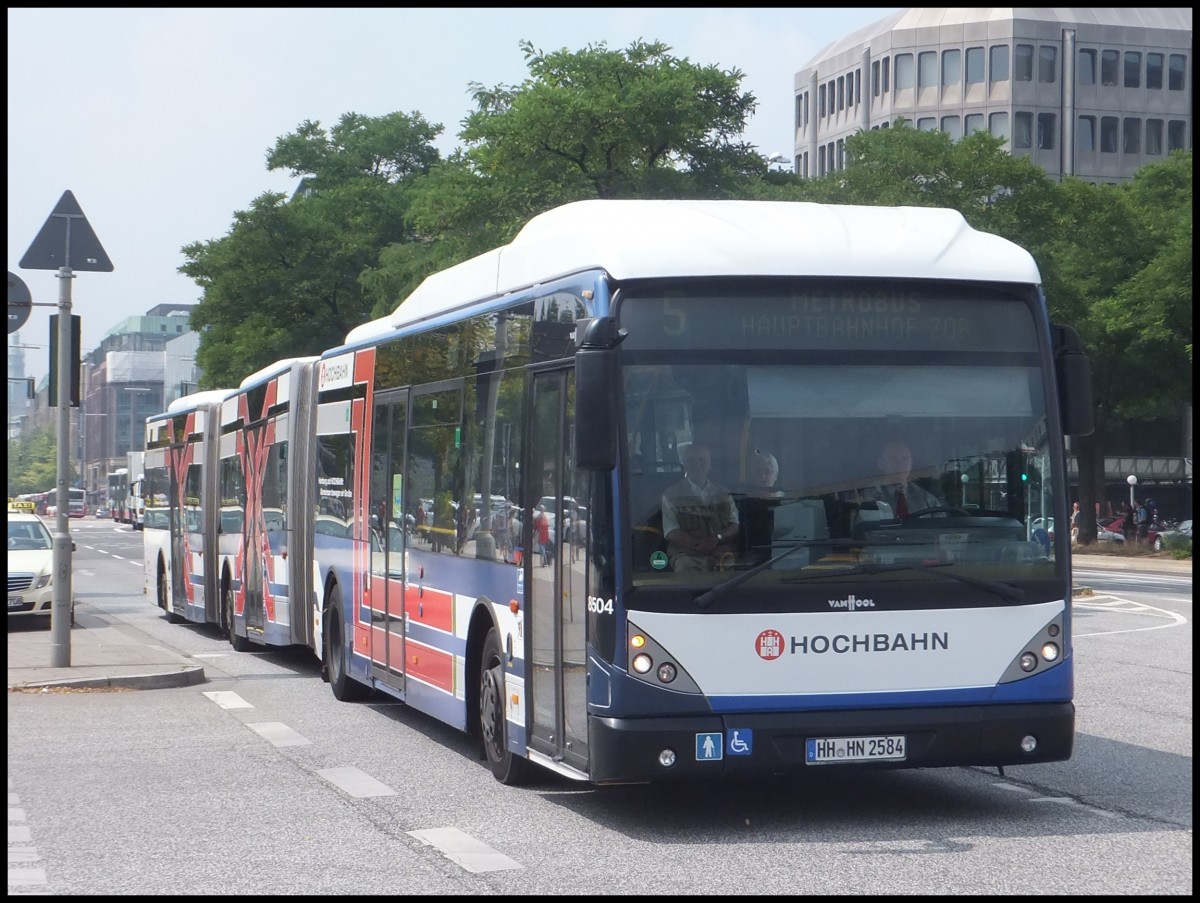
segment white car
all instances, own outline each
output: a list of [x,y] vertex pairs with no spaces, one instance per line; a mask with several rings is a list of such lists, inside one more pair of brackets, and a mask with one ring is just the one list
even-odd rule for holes
[[16,616],[50,616],[54,591],[52,576],[54,552],[52,535],[40,517],[34,513],[9,509],[8,516],[8,613],[10,619]]

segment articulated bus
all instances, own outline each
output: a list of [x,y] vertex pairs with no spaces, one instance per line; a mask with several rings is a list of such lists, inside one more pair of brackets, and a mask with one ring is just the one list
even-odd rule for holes
[[[779,202],[594,200],[569,204],[532,218],[510,244],[428,277],[391,315],[358,327],[314,363],[283,363],[291,386],[248,397],[242,423],[309,406],[302,385],[315,387],[315,423],[288,435],[286,474],[247,482],[245,512],[285,508],[288,523],[312,530],[311,586],[302,604],[295,570],[289,573],[291,635],[246,629],[248,641],[308,643],[339,700],[382,691],[477,737],[497,780],[518,784],[535,765],[592,784],[780,773],[822,767],[884,768],[1035,763],[1069,759],[1075,739],[1069,536],[1043,527],[1067,517],[1064,436],[1091,431],[1090,372],[1076,332],[1050,323],[1034,259],[1009,241],[971,229],[957,211]],[[911,460],[898,480],[881,449],[900,442]],[[754,465],[769,458],[779,475],[772,487],[755,486]],[[282,428],[243,449],[267,463]],[[887,502],[874,490],[887,481],[910,487]],[[697,500],[712,495],[722,504],[720,522]],[[708,487],[689,462],[709,460]]]
[[220,507],[218,459],[217,455],[222,401],[229,390],[214,390],[187,395],[172,402],[164,413],[147,417],[145,430],[143,539],[146,592],[172,621],[190,621],[198,623],[220,623],[219,593],[217,587],[217,517]]
[[[89,511],[87,499],[87,491],[82,488],[68,488],[68,499],[69,503],[68,518],[82,518],[87,516]],[[50,488],[46,494],[46,514],[52,516],[57,513],[57,488]]]

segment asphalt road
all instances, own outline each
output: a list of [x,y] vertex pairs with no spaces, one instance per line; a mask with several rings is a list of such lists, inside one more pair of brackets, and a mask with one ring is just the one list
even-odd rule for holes
[[172,649],[206,663],[204,685],[142,692],[10,693],[8,724],[10,893],[93,894],[767,894],[1192,894],[1192,635],[1190,575],[1075,567],[1090,585],[1075,601],[1077,742],[1071,761],[1006,769],[969,768],[863,773],[826,771],[797,778],[741,784],[594,788],[547,776],[527,788],[498,785],[463,734],[383,698],[356,705],[336,703],[310,655],[295,652],[235,653],[211,628],[168,624],[142,592],[136,533],[72,524],[79,591],[92,603]]

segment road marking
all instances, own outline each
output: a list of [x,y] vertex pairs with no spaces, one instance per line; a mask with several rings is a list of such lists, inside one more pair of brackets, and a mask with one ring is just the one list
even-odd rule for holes
[[1145,616],[1167,622],[1145,627],[1138,627],[1088,633],[1075,630],[1072,636],[1076,639],[1088,637],[1124,634],[1177,627],[1187,623],[1187,618],[1177,613],[1116,596],[1105,595],[1090,598],[1086,601],[1075,601],[1071,604],[1076,608],[1085,608],[1100,612],[1107,612]]
[[310,745],[311,741],[281,722],[268,722],[266,723],[247,723],[247,727],[254,731],[276,747],[285,747]]
[[471,872],[476,873],[524,868],[521,864],[456,828],[447,827],[434,829],[411,831],[407,833],[424,843],[437,849],[447,858]]
[[33,846],[14,846],[14,844],[30,844],[32,839],[30,828],[24,824],[26,817],[25,809],[21,808],[19,796],[12,792],[11,777],[8,784],[9,813],[8,836],[8,887],[17,891],[14,895],[23,896],[23,891],[30,890],[37,892],[43,892],[48,881],[44,868],[31,867],[27,864],[41,861],[41,856]]
[[396,791],[368,775],[356,767],[339,767],[337,768],[318,770],[317,774],[354,797],[361,798],[396,795]]
[[254,706],[243,699],[236,693],[229,691],[206,691],[202,693],[224,709],[249,708],[254,708]]

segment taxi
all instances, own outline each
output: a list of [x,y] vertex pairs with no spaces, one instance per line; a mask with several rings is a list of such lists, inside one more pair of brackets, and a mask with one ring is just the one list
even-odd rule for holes
[[52,577],[54,552],[52,535],[41,518],[32,509],[32,503],[9,502],[8,515],[8,613],[10,620],[14,617],[47,616],[51,614],[54,589]]

